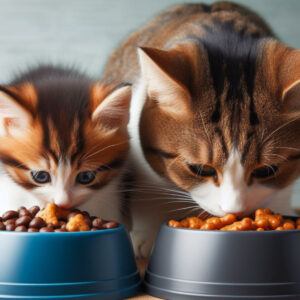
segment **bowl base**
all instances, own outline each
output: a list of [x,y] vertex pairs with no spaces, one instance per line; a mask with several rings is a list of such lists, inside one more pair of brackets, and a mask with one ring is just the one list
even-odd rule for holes
[[144,289],[146,293],[152,296],[167,300],[205,300],[261,300],[300,300],[300,295],[277,295],[279,296],[272,295],[268,296],[264,295],[246,296],[245,295],[241,296],[236,295],[232,296],[228,295],[224,296],[225,295],[205,295],[197,294],[181,293],[176,291],[172,291],[159,288],[146,283],[144,283]]

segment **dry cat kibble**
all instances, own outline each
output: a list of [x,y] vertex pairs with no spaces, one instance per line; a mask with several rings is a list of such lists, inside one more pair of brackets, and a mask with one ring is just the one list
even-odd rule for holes
[[171,220],[167,223],[170,227],[181,228],[197,229],[202,230],[210,230],[233,231],[256,231],[279,230],[291,230],[300,229],[300,218],[295,220],[284,218],[279,214],[274,214],[270,209],[266,208],[262,208],[256,210],[253,217],[246,217],[239,219],[233,214],[228,214],[223,217],[211,217],[204,220],[198,217],[189,217],[182,220],[181,221]]
[[118,222],[104,220],[98,217],[90,216],[88,212],[75,209],[68,210],[60,208],[53,203],[49,203],[42,211],[38,206],[34,206],[28,209],[22,207],[17,211],[11,210],[4,213],[0,219],[0,231],[36,232],[64,232],[87,231],[93,231],[114,228],[119,226]]

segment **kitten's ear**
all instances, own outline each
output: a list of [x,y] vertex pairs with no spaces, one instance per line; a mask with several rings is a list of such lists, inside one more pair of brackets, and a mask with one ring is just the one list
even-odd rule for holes
[[182,57],[180,58],[178,51],[167,51],[144,47],[142,48],[138,48],[138,52],[139,60],[143,82],[145,83],[149,98],[155,101],[163,111],[176,116],[182,115],[189,111],[190,107],[190,94],[187,88],[176,78],[180,74],[184,73]]
[[112,91],[103,99],[103,94],[108,94],[104,92],[105,88],[101,84],[96,84],[93,88],[93,98],[94,103],[98,103],[93,107],[92,116],[92,120],[98,123],[102,127],[108,130],[113,130],[122,128],[126,128],[129,120],[129,108],[131,97],[131,86],[129,85],[123,86]]
[[26,130],[28,128],[33,117],[32,113],[32,109],[30,101],[26,101],[20,98],[18,94],[22,88],[19,89],[15,87],[6,87],[0,86],[0,137],[9,136],[22,136]]

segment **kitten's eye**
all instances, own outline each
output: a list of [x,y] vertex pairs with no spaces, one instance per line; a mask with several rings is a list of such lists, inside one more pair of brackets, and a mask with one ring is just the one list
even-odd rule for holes
[[36,183],[43,184],[51,182],[51,177],[49,173],[45,171],[31,171],[31,174],[32,178]]
[[256,169],[252,172],[252,177],[259,179],[267,178],[273,176],[278,171],[278,167],[274,165],[269,165],[271,166],[266,166],[260,167]]
[[217,174],[216,170],[212,167],[207,165],[195,164],[188,164],[190,171],[194,173],[197,176],[209,177],[213,177],[217,176]]
[[96,177],[95,172],[89,171],[84,171],[86,172],[82,172],[78,173],[77,178],[76,176],[76,181],[77,183],[85,185],[91,183],[95,178]]

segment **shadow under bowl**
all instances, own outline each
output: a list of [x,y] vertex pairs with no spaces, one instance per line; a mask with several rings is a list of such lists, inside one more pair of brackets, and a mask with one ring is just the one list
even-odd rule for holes
[[164,224],[161,228],[151,255],[150,262],[145,277],[145,288],[149,294],[166,299],[186,299],[225,300],[266,299],[283,300],[300,299],[300,230],[284,231],[269,231],[261,232],[253,231],[241,232],[205,231],[186,229],[172,228]]
[[0,232],[0,299],[100,299],[109,300],[123,299],[139,292],[140,279],[135,262],[132,245],[125,229],[121,224],[118,228],[87,232],[39,233],[5,232]]

